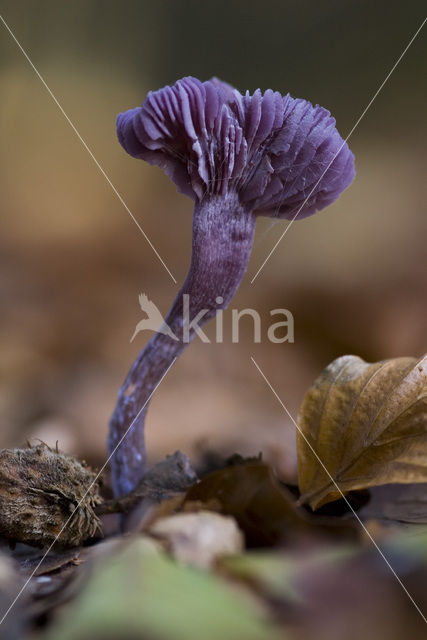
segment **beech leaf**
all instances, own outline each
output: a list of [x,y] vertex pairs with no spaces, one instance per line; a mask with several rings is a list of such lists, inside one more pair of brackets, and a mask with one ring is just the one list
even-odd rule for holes
[[298,419],[300,431],[297,435],[298,470],[301,503],[309,503],[313,509],[341,497],[336,484],[343,493],[389,483],[421,483],[427,481],[427,355],[420,358],[402,357],[370,364],[356,356],[348,355],[334,360],[319,376],[305,395]]

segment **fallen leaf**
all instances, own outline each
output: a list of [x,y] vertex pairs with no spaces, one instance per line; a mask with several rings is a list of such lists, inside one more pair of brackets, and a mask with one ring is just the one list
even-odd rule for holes
[[43,637],[44,640],[80,640],[84,638],[160,638],[164,640],[211,640],[222,638],[229,640],[284,640],[285,636],[254,607],[251,599],[246,600],[239,591],[228,584],[221,577],[178,564],[164,554],[156,552],[146,546],[146,540],[139,538],[133,540],[122,550],[95,569],[85,589]]
[[258,550],[239,555],[223,558],[220,563],[220,568],[228,572],[233,578],[241,580],[249,584],[264,596],[275,600],[302,603],[302,594],[297,588],[296,579],[302,574],[337,565],[356,555],[356,547],[340,545],[342,546],[326,547],[298,550],[293,550],[292,555],[282,551]]
[[58,571],[69,564],[78,564],[81,548],[67,549],[52,549],[46,556],[45,552],[38,550],[27,551],[28,547],[26,549],[24,545],[22,550],[18,549],[11,553],[12,557],[19,561],[21,566],[21,571],[25,574],[31,575],[35,577]]
[[304,397],[298,421],[302,433],[297,434],[299,485],[302,496],[299,502],[308,502],[314,509],[341,496],[336,484],[343,493],[388,483],[419,483],[427,481],[427,376],[426,355],[418,360],[414,358],[398,358],[370,364],[355,356],[343,356],[332,362],[315,381]]
[[150,534],[165,541],[174,558],[181,562],[204,569],[211,567],[219,557],[229,554],[237,554],[242,551],[244,542],[243,537],[234,519],[209,511],[200,511],[196,513],[185,513],[162,518],[156,521],[149,530]]
[[199,483],[188,490],[184,504],[184,509],[209,509],[234,517],[245,535],[246,543],[249,547],[262,547],[280,544],[299,539],[303,536],[332,536],[345,539],[349,537],[354,538],[357,534],[357,528],[353,521],[345,521],[340,518],[324,516],[314,516],[296,505],[296,498],[284,485],[280,484],[267,464],[259,462],[251,462],[219,470],[207,475]]
[[417,524],[427,524],[427,484],[425,483],[407,485],[401,484],[396,484],[384,485],[372,488],[370,491],[371,496],[369,501],[359,512],[360,517],[364,519],[369,518],[374,518],[388,521]]
[[310,567],[294,577],[294,583],[305,604],[295,610],[295,621],[303,640],[329,640],[333,639],[358,640],[400,640],[407,638],[414,640],[424,640],[426,636],[425,614],[427,610],[426,582],[427,578],[427,565],[415,550],[396,548],[394,541],[382,547],[385,555],[407,589],[407,594],[372,545],[342,562]]
[[252,551],[239,556],[223,558],[220,562],[220,569],[233,578],[241,581],[250,586],[269,603],[275,619],[294,630],[292,637],[307,640],[327,640],[344,638],[348,640],[375,640],[386,638],[390,640],[400,640],[405,637],[418,640],[425,638],[425,622],[413,605],[414,601],[425,615],[427,603],[425,584],[427,575],[427,531],[415,535],[406,533],[394,536],[383,545],[385,555],[408,589],[410,599],[372,545],[361,549],[355,546],[316,546],[288,552],[274,550]]

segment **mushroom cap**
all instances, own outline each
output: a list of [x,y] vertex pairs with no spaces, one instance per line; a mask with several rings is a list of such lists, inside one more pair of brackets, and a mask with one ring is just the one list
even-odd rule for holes
[[352,181],[355,174],[354,157],[335,127],[335,120],[326,109],[302,99],[296,99],[268,89],[262,94],[260,90],[243,95],[231,86],[215,78],[204,82],[192,77],[185,77],[174,84],[149,93],[141,106],[119,114],[117,118],[118,140],[129,154],[161,167],[177,186],[179,191],[198,201],[211,195],[223,195],[232,190],[236,192],[242,205],[256,214],[289,219],[306,217],[331,204]]

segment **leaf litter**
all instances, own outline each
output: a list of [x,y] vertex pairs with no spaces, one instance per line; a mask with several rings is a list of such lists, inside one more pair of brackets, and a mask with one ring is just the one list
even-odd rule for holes
[[[30,584],[0,628],[0,638],[80,639],[89,638],[157,638],[166,640],[223,638],[319,640],[336,637],[399,640],[408,634],[416,640],[425,636],[424,622],[365,535],[303,438],[297,434],[299,487],[284,484],[261,456],[245,459],[236,455],[209,472],[199,471],[200,481],[187,457],[178,452],[155,466],[136,490],[121,500],[101,499],[93,506],[104,530],[105,539],[93,535],[73,548],[56,544],[39,566],[45,551],[22,544],[32,540],[4,539],[0,551],[0,604],[3,610],[31,574]],[[385,553],[422,611],[427,611],[427,501],[425,497],[427,460],[426,379],[425,359],[400,358],[370,365],[355,356],[346,356],[331,363],[309,389],[300,409],[299,425],[311,445]],[[49,494],[46,501],[57,509],[65,503]],[[25,478],[34,478],[34,473],[17,474],[19,488]],[[116,518],[114,528],[106,520]]]

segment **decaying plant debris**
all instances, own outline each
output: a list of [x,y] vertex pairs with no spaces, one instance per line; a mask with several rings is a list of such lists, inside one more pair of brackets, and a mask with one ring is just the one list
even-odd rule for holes
[[315,381],[305,396],[299,418],[301,431],[297,435],[299,486],[304,498],[314,508],[340,497],[339,489],[344,492],[390,483],[419,483],[427,481],[427,355],[420,358],[398,358],[370,364],[355,356],[343,356],[330,364]]
[[89,467],[74,457],[52,449],[43,443],[36,446],[23,449],[4,449],[0,451],[0,535],[14,543],[19,542],[42,547],[47,547],[56,541],[57,546],[69,547],[78,546],[96,534],[101,524],[93,509],[101,500],[95,474]]
[[[424,638],[424,622],[366,535],[367,530],[398,568],[421,611],[427,604],[424,587],[427,579],[427,529],[420,524],[427,522],[427,513],[422,481],[427,459],[424,360],[402,359],[369,365],[354,356],[346,356],[331,364],[308,391],[301,408],[299,426],[308,437],[320,431],[336,438],[332,452],[341,459],[367,455],[356,436],[374,424],[381,424],[388,443],[385,474],[382,446],[370,447],[368,438],[364,439],[373,473],[342,485],[348,503],[328,487],[322,490],[326,505],[320,508],[320,499],[307,506],[302,479],[316,467],[316,457],[299,448],[300,487],[283,484],[261,456],[245,459],[238,455],[217,462],[217,468],[197,476],[188,458],[179,451],[154,466],[134,491],[120,499],[102,500],[94,472],[74,458],[43,445],[0,452],[0,497],[1,533],[5,538],[0,559],[0,603],[4,609],[30,576],[25,596],[18,600],[6,630],[8,637],[26,638],[28,632],[41,627],[43,640],[61,637],[71,640],[115,634],[126,637],[151,635],[169,640],[199,640],[201,625],[210,620],[202,638],[293,639],[295,627],[303,640],[319,638],[319,624],[324,633],[334,633],[326,612],[339,595],[345,617],[333,616],[340,638],[349,619],[354,628],[353,639],[378,637],[379,628],[391,640],[399,640],[409,628],[412,639]],[[400,462],[405,435],[420,466],[411,465],[411,483],[380,486],[384,479],[402,478]],[[387,601],[379,599],[368,623],[355,614],[354,602],[366,604],[365,591],[386,594]],[[81,505],[46,558],[43,550],[8,543],[24,542],[45,547],[51,543],[80,501]],[[392,603],[399,616],[391,623],[388,603]],[[94,538],[104,523],[107,539]],[[354,519],[351,509],[357,510],[366,530]],[[332,475],[339,484],[340,477],[330,459]],[[311,441],[316,453],[325,440]],[[116,514],[115,526],[105,524]],[[220,607],[222,616],[212,614]],[[381,371],[390,373],[382,380]]]

